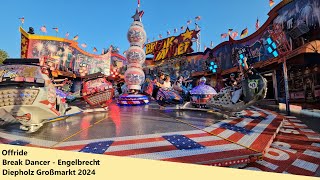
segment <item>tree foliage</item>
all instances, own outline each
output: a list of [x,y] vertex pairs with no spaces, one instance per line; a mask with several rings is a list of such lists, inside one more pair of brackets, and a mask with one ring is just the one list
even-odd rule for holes
[[0,64],[2,64],[5,59],[9,58],[9,56],[7,52],[1,49],[0,50]]

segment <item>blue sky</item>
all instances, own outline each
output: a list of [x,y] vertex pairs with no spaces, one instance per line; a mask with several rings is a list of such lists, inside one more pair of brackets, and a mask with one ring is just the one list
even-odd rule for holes
[[[39,28],[44,25],[47,27],[48,35],[57,36],[52,27],[59,27],[58,36],[64,37],[67,31],[71,37],[79,35],[78,44],[86,43],[88,47],[84,49],[92,53],[93,47],[97,47],[99,54],[102,48],[109,47],[111,44],[119,47],[121,52],[125,51],[129,46],[126,36],[127,31],[132,21],[131,17],[134,13],[137,6],[137,0],[53,0],[49,1],[43,0],[12,0],[1,2],[0,20],[1,24],[0,33],[0,49],[7,51],[12,58],[20,56],[20,34],[18,29],[21,24],[18,18],[23,17],[25,18],[24,28],[34,27],[36,33],[42,34]],[[164,38],[168,29],[173,35],[173,29],[178,28],[180,33],[180,27],[185,26],[188,20],[192,21],[189,29],[194,29],[194,19],[197,15],[203,17],[198,23],[201,28],[201,32],[202,50],[204,45],[209,46],[212,40],[215,46],[224,41],[220,38],[221,33],[226,33],[230,27],[238,31],[239,35],[244,28],[248,27],[250,36],[255,30],[255,22],[258,17],[261,25],[267,20],[270,9],[269,4],[269,0],[160,0],[141,0],[141,9],[144,10],[143,23],[149,39],[158,38],[160,33]],[[275,5],[281,1],[275,0]]]

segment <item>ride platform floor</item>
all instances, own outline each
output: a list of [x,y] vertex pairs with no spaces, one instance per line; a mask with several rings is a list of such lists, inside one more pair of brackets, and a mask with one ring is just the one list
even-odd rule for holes
[[[283,115],[264,109],[252,107],[240,112],[238,117],[232,117],[228,119],[222,119],[215,114],[201,111],[173,110],[159,110],[159,106],[152,101],[150,104],[143,106],[119,106],[113,103],[109,105],[109,112],[91,113],[78,115],[59,122],[47,123],[36,133],[28,134],[18,129],[18,124],[8,126],[4,128],[0,129],[0,143],[38,147],[101,154],[160,160],[187,163],[221,166],[232,166],[241,164],[245,164],[249,165],[253,163],[264,162],[265,160],[257,161],[259,157],[265,156],[269,151],[270,147],[282,126],[288,124],[287,118]],[[312,143],[318,143],[318,134],[315,134]],[[78,102],[81,107],[86,109],[85,105]],[[318,170],[319,164],[313,163],[318,165],[315,169],[314,173]],[[316,158],[320,158],[319,154],[315,154]],[[296,125],[303,124],[299,123],[294,123]]]

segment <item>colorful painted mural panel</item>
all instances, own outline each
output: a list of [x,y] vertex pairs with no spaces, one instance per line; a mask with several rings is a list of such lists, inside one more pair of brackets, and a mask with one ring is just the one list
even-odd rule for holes
[[101,55],[90,54],[80,49],[75,41],[67,40],[67,39],[48,36],[32,35],[27,33],[21,28],[20,30],[22,34],[21,43],[22,48],[21,55],[24,58],[40,58],[40,66],[45,66],[49,68],[53,71],[56,70],[72,72],[78,76],[83,76],[100,72],[108,76],[110,75],[111,57],[111,52]]
[[238,66],[237,57],[238,53],[237,53],[240,49],[245,48],[249,51],[249,63],[252,64],[260,61],[264,61],[273,58],[272,54],[268,53],[267,38],[270,37],[269,30],[271,30],[273,25],[280,24],[283,30],[286,35],[290,45],[291,51],[299,47],[308,42],[319,39],[320,37],[319,29],[320,25],[320,3],[316,0],[296,0],[287,4],[281,8],[277,12],[278,16],[269,18],[274,18],[270,23],[263,26],[259,34],[254,34],[244,39],[237,41],[232,40],[222,43],[212,50],[213,55],[217,58],[218,62],[223,70]]

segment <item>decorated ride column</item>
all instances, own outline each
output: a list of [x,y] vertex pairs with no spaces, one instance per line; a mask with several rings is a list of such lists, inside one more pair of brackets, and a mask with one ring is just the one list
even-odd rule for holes
[[143,12],[143,11],[140,12],[137,8],[136,13],[133,17],[134,21],[131,25],[127,34],[127,37],[130,44],[130,48],[128,49],[126,53],[126,57],[128,62],[128,68],[126,72],[125,73],[125,81],[127,85],[127,88],[133,93],[141,90],[141,86],[145,79],[145,75],[142,69],[142,66],[145,61],[146,56],[143,47],[146,40],[146,33],[142,24],[141,19]]
[[125,83],[126,83],[126,87],[129,93],[124,95],[120,96],[118,100],[118,104],[123,105],[138,105],[145,104],[149,103],[148,97],[139,93],[141,89],[141,85],[145,82],[145,75],[142,69],[142,66],[145,61],[146,57],[143,47],[146,40],[146,33],[144,29],[143,25],[141,21],[141,18],[144,12],[137,9],[135,14],[132,18],[135,20],[131,25],[127,34],[127,37],[130,44],[130,48],[126,51],[126,56],[128,63],[128,68],[124,75]]

